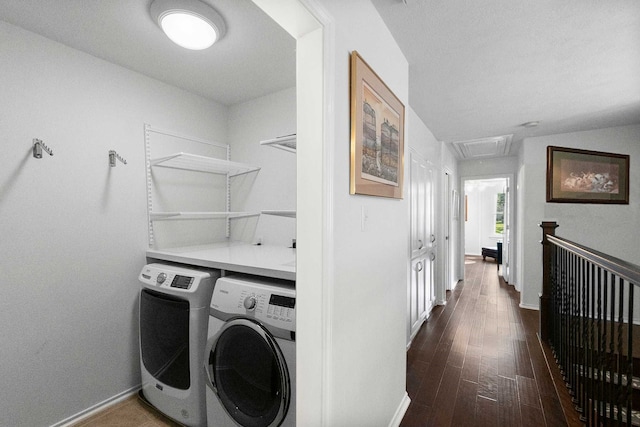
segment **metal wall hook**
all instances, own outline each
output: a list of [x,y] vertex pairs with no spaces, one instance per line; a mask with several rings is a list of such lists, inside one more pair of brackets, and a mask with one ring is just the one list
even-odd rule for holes
[[124,164],[126,165],[127,161],[122,157],[114,150],[110,150],[109,153],[109,166],[111,167],[115,167],[116,165],[116,159],[120,161]]
[[42,159],[43,153],[42,155],[43,150],[49,154],[51,156],[53,156],[53,152],[49,147],[44,144],[42,140],[35,138],[33,140],[33,157],[38,159]]

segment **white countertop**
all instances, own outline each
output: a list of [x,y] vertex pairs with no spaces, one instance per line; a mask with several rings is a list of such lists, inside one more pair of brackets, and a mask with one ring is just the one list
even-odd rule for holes
[[258,275],[296,281],[296,249],[280,246],[256,245],[239,242],[223,242],[199,246],[161,249],[147,249],[147,257],[155,259],[181,263],[189,265],[213,268],[242,273]]

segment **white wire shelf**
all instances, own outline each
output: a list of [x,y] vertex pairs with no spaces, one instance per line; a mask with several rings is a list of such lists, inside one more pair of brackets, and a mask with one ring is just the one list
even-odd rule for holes
[[291,135],[283,136],[272,139],[261,141],[260,142],[261,145],[271,146],[272,147],[281,149],[289,152],[296,153],[297,147],[297,137],[296,133]]
[[260,214],[279,216],[294,218],[296,218],[296,211],[292,210],[262,210]]
[[261,214],[257,212],[158,212],[149,214],[152,221],[175,220],[193,220],[216,219],[232,219],[253,217]]
[[209,157],[181,152],[170,155],[150,160],[152,166],[163,167],[186,170],[204,172],[218,174],[227,174],[230,176],[235,176],[249,173],[260,170],[260,167]]

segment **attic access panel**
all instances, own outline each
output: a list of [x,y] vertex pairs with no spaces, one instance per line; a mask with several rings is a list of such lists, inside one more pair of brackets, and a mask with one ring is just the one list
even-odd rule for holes
[[512,134],[506,135],[494,137],[452,142],[452,145],[461,159],[476,159],[483,158],[500,157],[509,155],[511,144]]

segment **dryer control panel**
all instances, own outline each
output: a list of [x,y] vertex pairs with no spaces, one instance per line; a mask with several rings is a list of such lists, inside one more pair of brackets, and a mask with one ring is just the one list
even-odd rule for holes
[[227,317],[239,315],[253,318],[264,324],[290,331],[295,331],[295,324],[296,314],[295,307],[296,303],[295,288],[293,282],[270,279],[257,278],[250,276],[227,276],[217,280],[215,285],[211,304],[211,308]]
[[220,276],[220,272],[216,270],[199,270],[176,266],[157,263],[144,265],[138,277],[144,288],[167,294],[176,296],[187,299],[201,307],[209,305],[214,282]]

